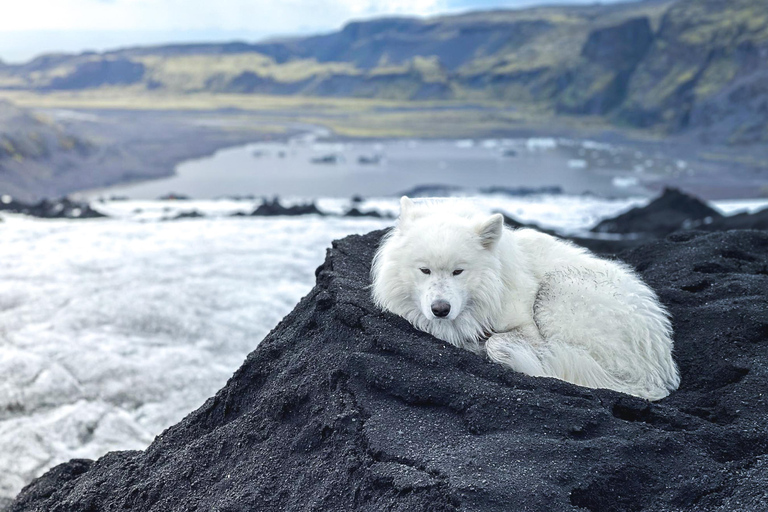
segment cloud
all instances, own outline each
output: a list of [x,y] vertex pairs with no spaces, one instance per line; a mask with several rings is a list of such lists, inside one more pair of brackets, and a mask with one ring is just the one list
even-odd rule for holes
[[[391,15],[429,15],[449,11],[497,7],[518,7],[541,3],[552,3],[553,0],[216,0],[24,0],[5,3],[3,7],[3,15],[0,19],[0,31],[59,30],[130,30],[153,31],[180,30],[234,30],[265,31],[285,33],[296,32],[296,27],[336,28],[351,18]],[[558,3],[589,3],[595,0],[554,0]]]
[[298,26],[337,27],[349,18],[391,14],[425,15],[436,13],[447,7],[444,0],[222,0],[214,2],[207,0],[27,0],[8,4],[3,8],[4,14],[0,19],[0,30],[11,31],[46,30],[201,30],[205,29],[262,31],[269,28],[274,32],[290,32]]
[[[117,47],[175,42],[243,40],[253,41],[274,35],[296,35],[323,32],[337,29],[350,20],[392,15],[424,16],[475,9],[522,7],[543,3],[594,3],[594,0],[215,0],[18,0],[5,2],[0,20],[0,58],[18,62],[44,52],[102,50]],[[602,0],[612,2],[622,0]]]

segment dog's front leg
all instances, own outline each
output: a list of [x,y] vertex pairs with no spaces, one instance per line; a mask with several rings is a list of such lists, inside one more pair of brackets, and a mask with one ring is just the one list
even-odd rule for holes
[[542,361],[542,351],[546,351],[545,342],[535,325],[524,325],[507,332],[495,334],[488,338],[485,345],[486,353],[490,360],[507,366],[516,371],[533,376],[553,376],[545,367]]

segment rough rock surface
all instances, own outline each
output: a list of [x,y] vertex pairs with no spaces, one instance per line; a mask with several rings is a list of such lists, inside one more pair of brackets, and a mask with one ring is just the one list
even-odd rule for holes
[[222,390],[189,416],[163,433],[143,452],[113,452],[94,462],[74,460],[55,468],[26,487],[9,510],[58,512],[133,511],[345,510],[624,511],[685,511],[764,510],[768,497],[768,251],[768,232],[734,231],[723,233],[686,232],[641,247],[623,255],[657,291],[674,318],[677,359],[682,373],[681,389],[657,404],[606,390],[589,390],[552,379],[526,377],[416,331],[404,320],[377,310],[369,300],[369,265],[382,231],[336,241],[324,264],[317,270],[317,285],[251,354]]

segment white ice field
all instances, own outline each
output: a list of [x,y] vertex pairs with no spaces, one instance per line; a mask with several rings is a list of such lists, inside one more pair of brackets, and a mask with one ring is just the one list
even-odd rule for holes
[[[76,221],[35,219],[7,214],[0,223],[0,487],[0,502],[17,494],[21,487],[54,465],[73,458],[97,458],[112,450],[144,449],[162,430],[178,421],[216,392],[260,341],[314,284],[314,273],[331,241],[351,233],[363,233],[391,225],[391,220],[307,216],[292,218],[227,218],[231,212],[252,210],[252,203],[228,201],[159,202],[122,201],[94,205],[113,218]],[[574,233],[645,199],[606,200],[593,197],[540,196],[521,198],[486,196],[477,200],[485,210],[501,209],[520,219]],[[396,212],[396,198],[366,201],[360,208]],[[194,209],[209,214],[207,218],[163,222],[161,218]],[[340,212],[349,206],[348,201],[327,199],[318,202],[322,210]],[[761,203],[717,203],[727,212]]]

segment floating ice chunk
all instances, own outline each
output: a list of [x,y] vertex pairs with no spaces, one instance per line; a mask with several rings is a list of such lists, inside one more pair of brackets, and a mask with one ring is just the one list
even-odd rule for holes
[[572,159],[568,161],[568,167],[572,169],[583,169],[587,168],[588,165],[586,160],[580,159]]
[[612,178],[612,186],[619,188],[625,188],[635,186],[639,184],[638,178],[632,177],[617,177]]
[[582,147],[592,150],[605,151],[609,150],[613,147],[609,144],[596,142],[587,140],[582,143]]
[[551,150],[557,148],[557,141],[553,138],[529,138],[526,142],[526,146],[529,151],[536,151]]
[[322,152],[344,152],[347,148],[345,144],[341,143],[314,143],[312,146],[313,151]]

